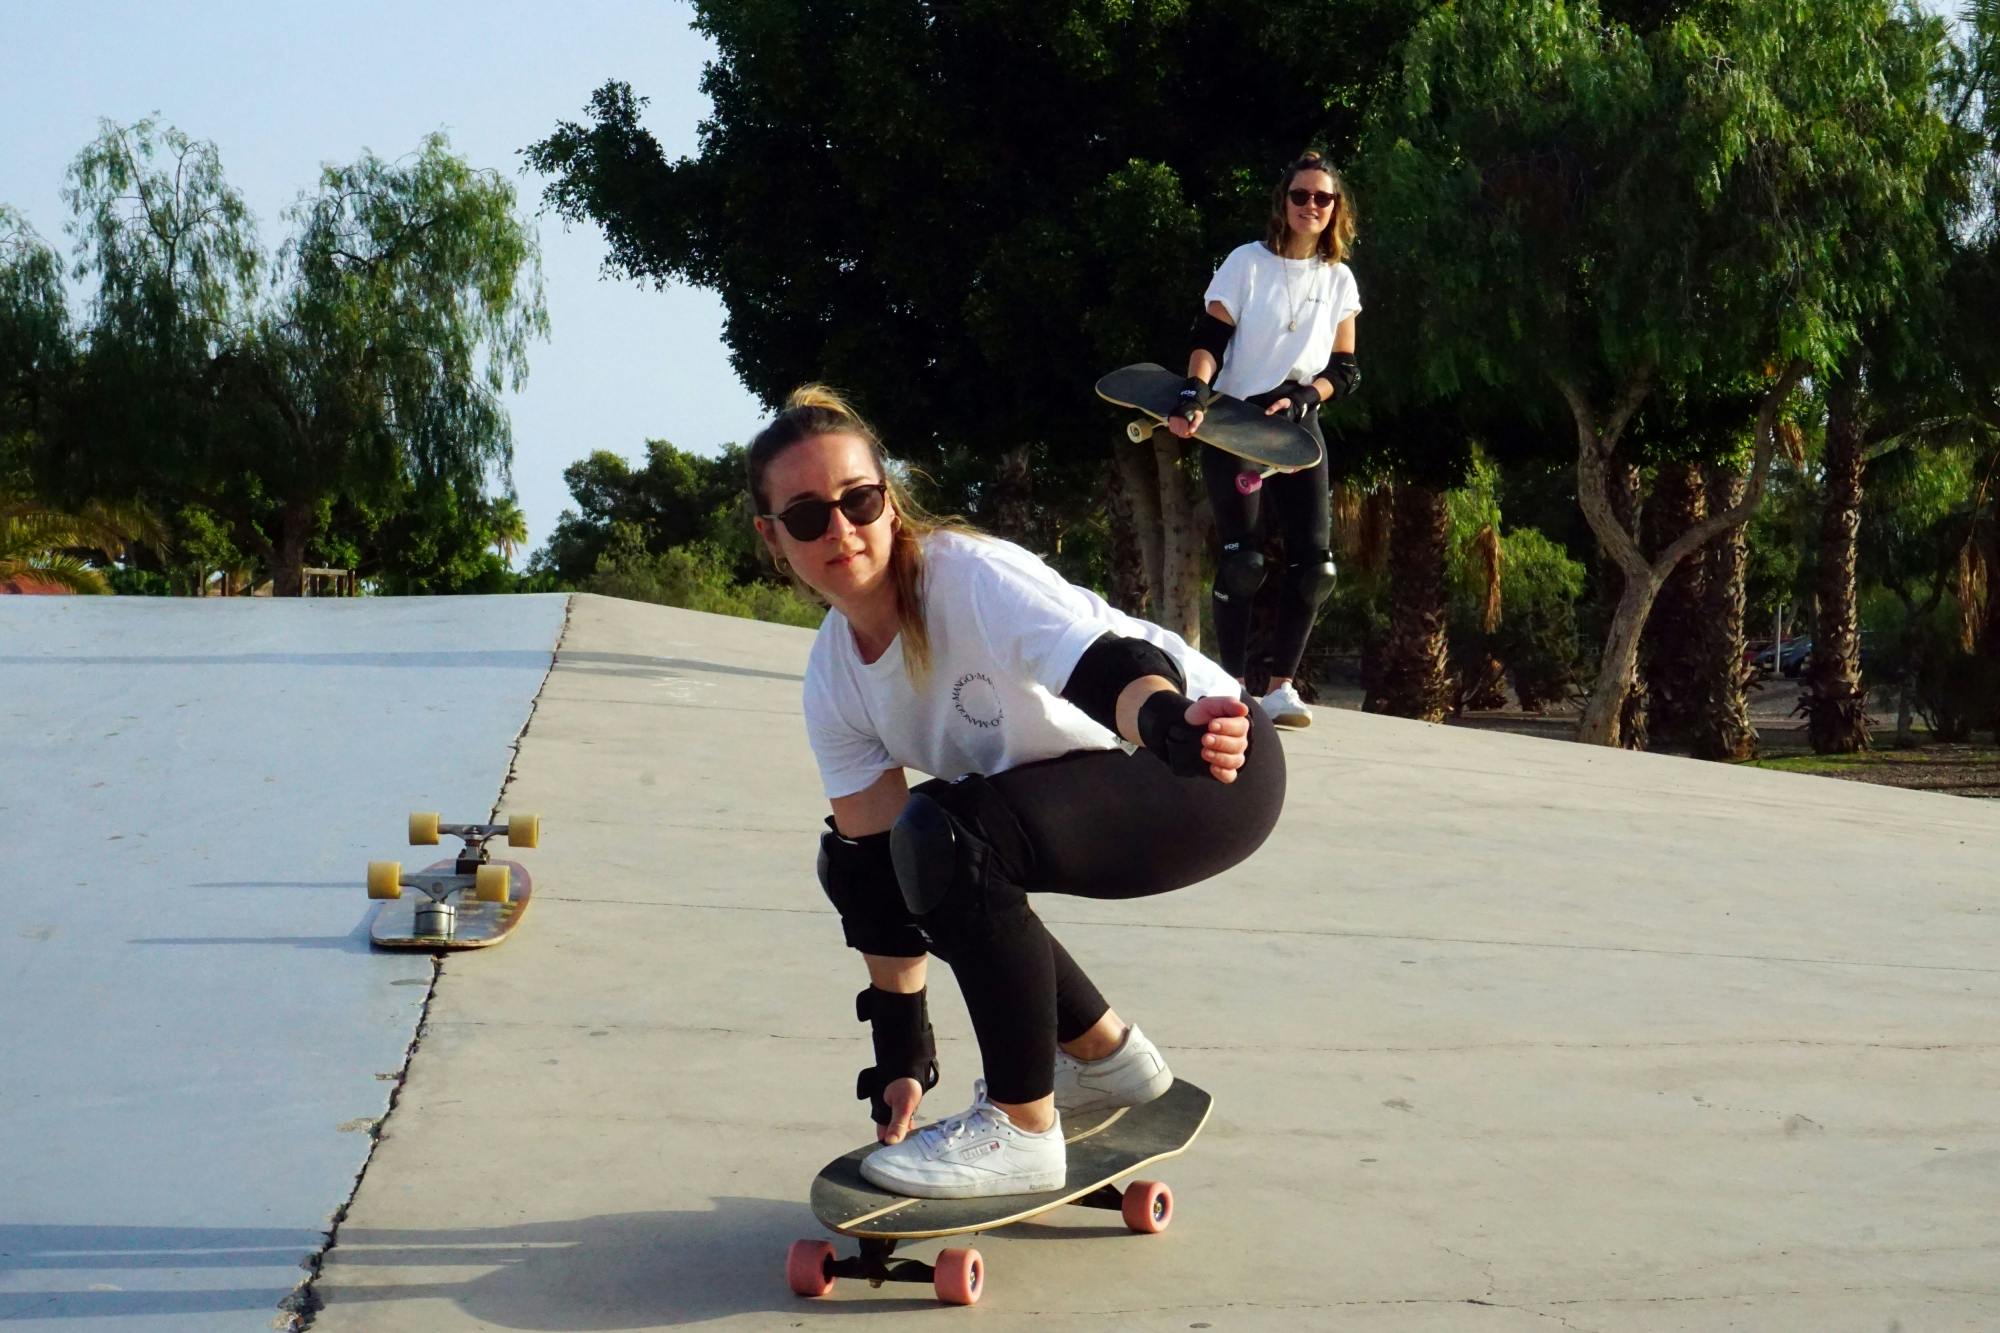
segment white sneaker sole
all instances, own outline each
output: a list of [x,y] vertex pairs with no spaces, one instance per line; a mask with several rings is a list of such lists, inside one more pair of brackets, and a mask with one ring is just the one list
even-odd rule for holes
[[862,1161],[861,1173],[870,1183],[887,1192],[916,1198],[961,1199],[1042,1193],[1062,1189],[1066,1183],[1066,1170],[1021,1176],[988,1176],[965,1181],[943,1182],[902,1181],[879,1176],[870,1170],[872,1157]]

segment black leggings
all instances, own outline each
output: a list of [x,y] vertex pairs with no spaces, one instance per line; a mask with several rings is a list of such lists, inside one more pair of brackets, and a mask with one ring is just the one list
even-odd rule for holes
[[933,930],[933,951],[953,968],[972,1020],[992,1098],[1007,1103],[1033,1102],[1052,1091],[1055,1045],[1082,1037],[1110,1008],[1104,998],[1029,906],[1023,892],[1047,892],[1102,899],[1135,898],[1174,890],[1209,878],[1243,861],[1265,841],[1277,822],[1285,791],[1285,764],[1277,733],[1259,705],[1250,703],[1250,748],[1234,782],[1177,777],[1153,755],[1112,750],[1079,751],[996,775],[922,787],[989,849],[981,909],[962,916],[945,939]]
[[[1266,497],[1275,514],[1288,565],[1315,564],[1330,545],[1329,470],[1323,435],[1315,413],[1303,423],[1321,444],[1322,460],[1309,470],[1266,477],[1260,488],[1246,495],[1237,488],[1237,476],[1247,465],[1244,460],[1208,445],[1202,448],[1203,476],[1221,543],[1259,542],[1260,509]],[[1289,594],[1283,597],[1270,649],[1274,677],[1295,677],[1320,605]],[[1253,598],[1243,597],[1226,601],[1212,597],[1220,666],[1241,680],[1246,674]]]

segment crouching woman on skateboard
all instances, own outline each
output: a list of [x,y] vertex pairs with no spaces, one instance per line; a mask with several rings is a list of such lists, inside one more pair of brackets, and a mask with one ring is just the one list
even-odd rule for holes
[[[1270,721],[1225,671],[1166,630],[1121,614],[1020,547],[923,514],[903,494],[871,429],[830,391],[807,385],[751,444],[747,463],[758,531],[780,565],[830,605],[810,654],[803,691],[806,726],[832,812],[820,846],[819,877],[871,979],[856,1007],[872,1026],[874,1062],[859,1078],[885,1146],[867,1158],[863,1174],[886,1191],[955,1199],[1059,1189],[1066,1169],[1061,1113],[1144,1103],[1173,1082],[1158,1049],[1122,1020],[1031,909],[1030,892],[1111,899],[1146,896],[1194,884],[1246,859],[1275,827],[1286,786],[1283,754]],[[985,1067],[970,1109],[910,1134],[918,1101],[939,1079],[925,997],[928,954],[954,969]],[[936,776],[911,790],[904,766]]]

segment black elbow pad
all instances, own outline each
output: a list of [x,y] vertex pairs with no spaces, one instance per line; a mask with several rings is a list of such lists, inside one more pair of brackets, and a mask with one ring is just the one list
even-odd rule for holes
[[1334,352],[1318,378],[1323,378],[1335,385],[1335,397],[1345,397],[1354,392],[1362,379],[1356,355],[1346,352]]
[[1234,331],[1234,325],[1217,317],[1205,309],[1196,318],[1190,330],[1190,334],[1194,349],[1208,352],[1219,364]]
[[1127,685],[1146,676],[1160,676],[1174,682],[1176,690],[1185,690],[1186,679],[1178,663],[1167,652],[1148,640],[1106,632],[1085,650],[1062,691],[1062,697],[1116,735],[1116,701]]

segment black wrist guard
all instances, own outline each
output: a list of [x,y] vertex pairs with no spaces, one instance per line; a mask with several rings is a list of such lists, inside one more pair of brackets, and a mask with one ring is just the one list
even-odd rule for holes
[[1201,746],[1204,730],[1188,723],[1184,715],[1194,701],[1176,692],[1163,690],[1153,694],[1140,707],[1137,721],[1141,740],[1146,750],[1166,763],[1174,775],[1186,777],[1206,776],[1210,767],[1202,757]]
[[1290,406],[1285,414],[1295,423],[1302,422],[1317,408],[1321,401],[1321,396],[1316,386],[1305,382],[1289,381],[1276,391],[1276,397],[1290,398]]
[[1210,396],[1209,386],[1197,377],[1189,376],[1180,391],[1175,405],[1169,415],[1191,421],[1197,411],[1205,410]]
[[860,1071],[857,1079],[856,1098],[870,1101],[872,1118],[879,1125],[888,1125],[891,1113],[883,1094],[897,1078],[915,1078],[926,1093],[936,1086],[939,1079],[934,1036],[927,1014],[927,990],[906,994],[883,991],[872,985],[857,993],[856,1004],[857,1019],[871,1024],[875,1064]]

